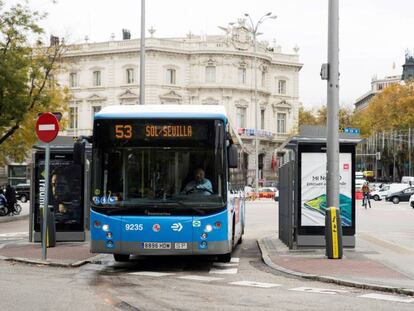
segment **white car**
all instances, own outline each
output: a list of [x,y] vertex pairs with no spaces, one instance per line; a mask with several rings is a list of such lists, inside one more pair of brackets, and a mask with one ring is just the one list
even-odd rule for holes
[[412,208],[414,208],[414,195],[411,195],[409,199],[409,203]]
[[389,192],[390,187],[387,185],[388,186],[383,186],[383,187],[377,190],[372,191],[370,192],[370,196],[373,200],[378,201],[379,201],[386,198]]
[[410,185],[409,184],[395,183],[391,183],[393,184],[388,184],[381,186],[383,187],[378,190],[372,191],[371,190],[370,197],[376,201],[383,200],[381,199],[386,199],[386,197],[392,194],[406,189],[410,187]]

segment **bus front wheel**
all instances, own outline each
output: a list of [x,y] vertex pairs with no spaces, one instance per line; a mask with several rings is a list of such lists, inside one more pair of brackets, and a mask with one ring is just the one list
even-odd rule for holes
[[231,261],[231,253],[227,253],[227,254],[218,255],[218,258],[219,262],[227,263]]
[[128,262],[130,257],[130,255],[120,254],[113,254],[114,258],[115,261],[120,262]]

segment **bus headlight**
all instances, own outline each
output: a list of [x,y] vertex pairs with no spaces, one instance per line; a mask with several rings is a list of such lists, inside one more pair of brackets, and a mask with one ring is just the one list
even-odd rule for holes
[[207,232],[206,234],[205,232],[201,234],[201,239],[203,239],[203,240],[207,238],[208,234],[207,236]]
[[112,233],[111,232],[107,232],[106,235],[107,238],[110,239],[112,238]]
[[213,228],[210,224],[209,224],[205,226],[205,232],[211,232]]
[[106,232],[109,231],[109,225],[105,224],[103,225],[102,226],[102,230]]
[[101,225],[101,223],[100,222],[96,220],[95,222],[94,220],[94,226],[95,228],[99,228]]
[[107,241],[106,246],[109,248],[113,248],[114,246],[114,244],[112,240],[108,240],[110,241]]

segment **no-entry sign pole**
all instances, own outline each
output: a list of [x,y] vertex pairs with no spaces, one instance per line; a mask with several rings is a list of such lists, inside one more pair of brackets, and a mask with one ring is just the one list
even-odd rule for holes
[[43,209],[42,232],[42,260],[46,261],[47,257],[47,223],[48,215],[49,181],[49,173],[50,151],[50,145],[49,143],[55,139],[59,131],[59,124],[57,118],[51,113],[47,112],[40,115],[37,121],[36,126],[36,132],[38,137],[42,142],[46,143],[45,154],[45,187],[43,203]]

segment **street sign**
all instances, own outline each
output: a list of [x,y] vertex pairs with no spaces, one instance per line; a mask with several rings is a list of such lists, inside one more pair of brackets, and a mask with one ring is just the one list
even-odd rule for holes
[[[59,130],[59,125],[57,117],[53,114],[49,112],[45,112],[39,116],[35,128],[37,136],[42,142],[46,143],[45,152],[45,161],[44,165],[45,169],[45,192],[43,208],[42,215],[43,213],[42,230],[42,260],[47,261],[47,240],[47,231],[53,228],[47,228],[48,211],[49,207],[48,203],[49,191],[49,173],[50,151],[50,142],[54,140],[58,134]],[[53,221],[53,227],[55,224]]]
[[59,124],[57,119],[52,113],[48,112],[41,114],[37,121],[36,126],[36,133],[38,138],[43,142],[48,143],[54,140],[56,137],[59,131]]

